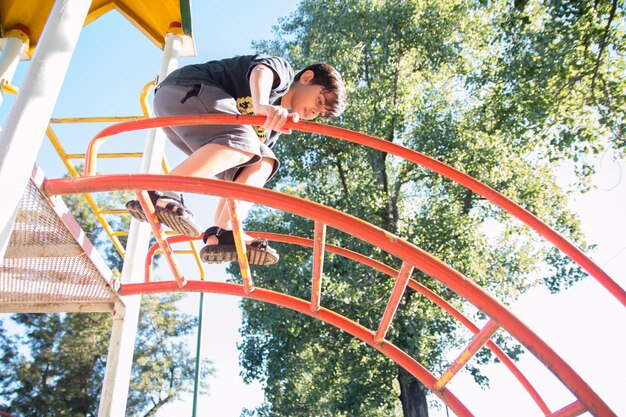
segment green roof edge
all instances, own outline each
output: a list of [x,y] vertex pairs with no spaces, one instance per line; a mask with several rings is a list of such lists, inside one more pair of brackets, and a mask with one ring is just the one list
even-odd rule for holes
[[191,9],[191,0],[180,0],[180,7],[181,17],[182,23],[181,21],[182,26],[183,34],[191,36],[192,34]]

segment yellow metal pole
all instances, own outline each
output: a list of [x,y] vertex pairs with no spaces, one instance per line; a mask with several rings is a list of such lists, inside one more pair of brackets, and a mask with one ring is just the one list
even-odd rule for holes
[[[114,231],[106,219],[102,215],[98,206],[90,194],[85,193],[84,196],[89,206],[90,206],[96,217],[109,237],[118,253],[123,258],[125,254],[125,249],[117,237]],[[78,172],[68,159],[65,151],[58,138],[50,126],[48,126],[46,130],[46,134],[57,153],[71,176],[76,177],[80,176],[79,172]]]
[[251,294],[254,290],[254,286],[251,271],[248,260],[246,247],[243,235],[244,231],[238,215],[238,201],[230,199],[228,199],[227,202],[231,218],[236,249],[244,287],[244,293],[247,295]]
[[104,116],[102,117],[76,117],[54,118],[50,119],[49,123],[54,124],[77,123],[111,123],[132,121],[144,119],[144,116]]

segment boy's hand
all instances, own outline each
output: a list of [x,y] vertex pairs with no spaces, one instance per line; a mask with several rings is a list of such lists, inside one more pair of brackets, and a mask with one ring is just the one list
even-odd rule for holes
[[[255,114],[262,115],[266,115],[266,120],[263,127],[267,129],[283,133],[290,134],[292,129],[282,129],[288,119],[289,113],[287,109],[283,107],[269,104],[269,99],[271,91],[275,78],[275,73],[271,68],[263,64],[259,64],[252,69],[249,80],[253,106]],[[294,123],[299,120],[299,115],[295,113],[292,115]]]
[[[255,109],[255,113],[261,115],[267,115],[266,120],[263,127],[270,130],[280,132],[286,134],[291,134],[291,129],[282,129],[288,119],[289,113],[287,109],[283,107],[274,105],[260,105]],[[298,113],[293,113],[293,121],[296,122],[300,119]]]

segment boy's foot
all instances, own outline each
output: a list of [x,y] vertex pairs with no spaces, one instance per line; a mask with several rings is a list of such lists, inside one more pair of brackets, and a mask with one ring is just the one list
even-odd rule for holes
[[[184,205],[183,199],[181,194],[171,192],[147,191],[154,206],[158,220],[173,230],[181,234],[193,237],[199,236],[202,232],[199,225],[195,223],[193,215]],[[131,215],[138,220],[146,222],[147,218],[138,200],[132,200],[126,203],[126,208]]]
[[[235,261],[238,259],[233,232],[229,230],[222,229],[214,226],[205,231],[203,239],[206,244],[200,252],[200,259],[209,264]],[[271,265],[277,263],[279,259],[278,253],[268,245],[267,239],[254,239],[246,243],[246,251],[249,264],[254,265]]]

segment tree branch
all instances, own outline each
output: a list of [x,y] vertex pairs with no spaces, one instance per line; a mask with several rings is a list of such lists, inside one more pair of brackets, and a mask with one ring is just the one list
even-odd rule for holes
[[159,399],[161,400],[153,406],[144,416],[145,417],[149,417],[154,416],[161,407],[167,403],[173,398],[170,394],[163,399]]
[[470,190],[465,190],[463,201],[463,207],[462,212],[464,215],[468,215],[472,207],[474,199],[474,193]]
[[[598,111],[600,112],[601,116],[607,119],[607,123],[617,142],[621,141],[623,137],[623,133],[620,129],[619,124],[616,119],[615,124],[610,123],[611,119],[602,108],[602,106],[598,106]],[[611,100],[611,95],[605,80],[601,80],[606,96],[606,104],[612,114],[617,116],[617,110],[614,106]]]
[[596,80],[599,70],[601,63],[602,57],[606,48],[607,39],[610,31],[610,28],[616,12],[618,0],[613,0],[611,9],[608,21],[604,31],[604,33],[599,45],[599,49],[596,62],[591,88],[593,94],[595,87]]
[[[389,180],[386,167],[386,161],[387,153],[383,153],[380,157],[380,169],[379,174],[383,185],[383,189],[388,199],[386,216],[389,222],[389,226],[392,232],[397,232],[398,228],[399,211],[397,203],[398,203],[399,188],[401,187],[401,183],[398,179],[395,184],[393,193],[390,193]],[[386,140],[390,142],[394,142],[397,122],[397,114],[396,110],[398,103],[398,89],[400,73],[400,64],[403,52],[402,48],[399,44],[397,47],[396,60],[394,64],[394,76],[391,108],[392,114],[391,121]]]
[[391,198],[392,211],[392,215],[393,221],[396,226],[396,230],[399,222],[399,213],[398,204],[400,191],[404,181],[397,179],[394,185],[394,190],[393,194]]
[[339,154],[336,154],[335,162],[338,170],[344,193],[346,197],[349,197],[351,193],[348,186],[347,181],[346,175],[340,160]]

